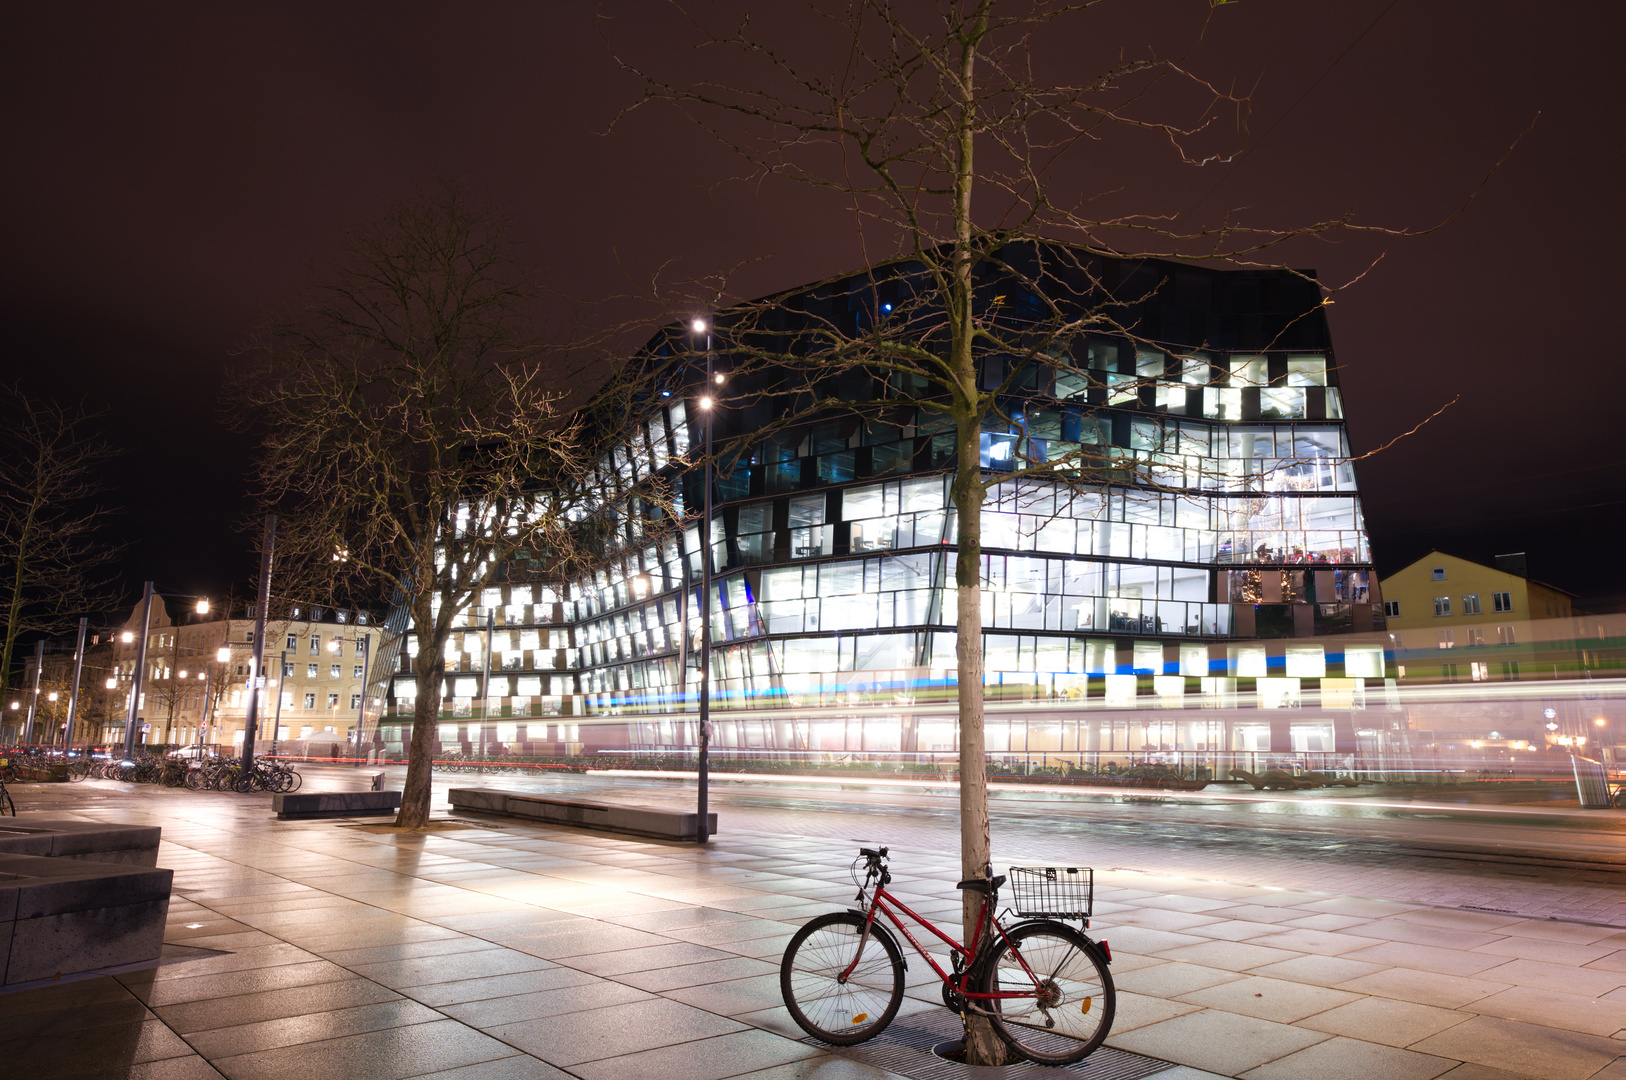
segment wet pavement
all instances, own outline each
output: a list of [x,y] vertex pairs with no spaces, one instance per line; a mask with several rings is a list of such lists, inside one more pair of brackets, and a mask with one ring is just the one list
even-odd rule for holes
[[[0,994],[0,1062],[21,1077],[429,1077],[483,1080],[529,1077],[821,1080],[929,1075],[920,1053],[880,1066],[803,1040],[778,1001],[777,958],[796,925],[851,900],[848,866],[857,839],[889,844],[900,896],[933,918],[957,911],[953,794],[719,784],[713,799],[723,833],[707,848],[505,821],[469,820],[457,831],[401,836],[362,822],[275,822],[268,798],[92,783],[17,787],[23,814],[162,824],[161,864],[177,871],[163,964]],[[1096,933],[1112,942],[1120,1008],[1109,1045],[1161,1080],[1434,1077],[1468,1080],[1626,1078],[1626,935],[1616,918],[1528,917],[1534,907],[1626,907],[1617,864],[1620,815],[1418,806],[1377,814],[1299,815],[1278,799],[1254,805],[1061,801],[1046,793],[1003,792],[995,798],[995,861],[1099,866]],[[593,796],[686,804],[693,792],[674,779],[450,777],[446,781],[521,789],[590,788]],[[901,1027],[945,1016],[930,971],[913,964]],[[364,787],[360,771],[310,767],[308,788]]]

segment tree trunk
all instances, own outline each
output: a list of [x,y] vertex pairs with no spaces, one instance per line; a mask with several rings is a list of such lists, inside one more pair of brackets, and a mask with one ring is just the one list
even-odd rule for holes
[[427,824],[430,814],[434,743],[438,733],[441,704],[441,687],[445,671],[444,644],[436,645],[419,634],[417,693],[414,705],[414,722],[408,753],[408,769],[403,788],[401,806],[395,823],[398,827],[419,828]]

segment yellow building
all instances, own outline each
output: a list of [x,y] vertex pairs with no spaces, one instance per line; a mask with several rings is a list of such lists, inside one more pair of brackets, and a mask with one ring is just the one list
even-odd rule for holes
[[[1384,613],[1396,650],[1400,678],[1405,681],[1508,681],[1573,674],[1574,650],[1569,648],[1562,657],[1542,648],[1539,664],[1532,650],[1538,640],[1574,638],[1572,634],[1547,634],[1537,628],[1543,620],[1572,618],[1574,594],[1507,570],[1488,567],[1437,550],[1384,579]],[[1523,556],[1507,557],[1509,566],[1523,567]]]
[[[256,744],[263,753],[276,736],[282,744],[306,742],[321,748],[352,741],[368,685],[384,676],[369,677],[386,632],[366,611],[327,607],[294,607],[267,621],[264,642],[267,693],[261,698]],[[241,751],[250,691],[255,624],[251,609],[172,620],[164,604],[155,600],[149,625],[146,664],[139,690],[137,743],[184,744],[199,742],[230,752]],[[100,732],[86,732],[87,737],[110,742],[121,740],[141,624],[141,604],[137,604],[122,628],[114,631],[114,672],[108,686],[121,702]],[[382,701],[367,700],[369,715],[375,714]]]

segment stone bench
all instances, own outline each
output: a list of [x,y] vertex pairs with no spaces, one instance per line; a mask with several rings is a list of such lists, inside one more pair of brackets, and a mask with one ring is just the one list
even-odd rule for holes
[[[507,816],[548,824],[567,825],[668,840],[691,840],[695,839],[697,812],[559,796],[513,793],[490,789],[452,789],[447,794],[453,810]],[[716,833],[716,813],[708,814],[708,836]]]
[[279,820],[394,814],[400,809],[401,791],[350,791],[346,792],[294,793],[273,795],[273,807]]
[[174,871],[155,868],[161,829],[76,821],[36,821],[0,824],[0,985],[13,985],[96,969],[155,960],[160,956]]
[[23,855],[150,867],[156,866],[161,831],[160,827],[110,824],[72,820],[30,820],[22,822],[14,820],[0,823],[0,855]]

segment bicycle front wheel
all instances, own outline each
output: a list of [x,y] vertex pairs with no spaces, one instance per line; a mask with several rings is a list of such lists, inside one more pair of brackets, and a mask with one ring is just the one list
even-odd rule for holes
[[[904,988],[903,960],[891,938],[873,933],[864,938],[865,918],[851,911],[818,916],[802,927],[792,938],[783,957],[780,976],[782,996],[793,1019],[807,1033],[827,1043],[849,1047],[874,1037],[888,1026],[900,1006]],[[863,957],[844,980],[841,976],[853,962],[863,941]]]
[[1038,1064],[1061,1065],[1080,1061],[1098,1047],[1110,1031],[1115,1012],[1115,989],[1104,959],[1086,936],[1059,922],[1034,922],[1015,926],[1007,941],[996,942],[983,979],[983,992],[1018,995],[984,1002],[997,1033],[1018,1053]]

